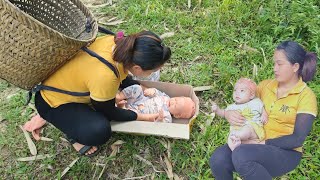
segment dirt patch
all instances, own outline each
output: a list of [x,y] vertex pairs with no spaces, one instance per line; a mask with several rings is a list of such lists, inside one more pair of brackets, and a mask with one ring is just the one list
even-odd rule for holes
[[0,149],[0,156],[4,158],[6,158],[10,156],[10,152],[8,147],[4,146]]
[[0,133],[3,134],[6,132],[7,125],[6,125],[5,121],[1,121],[3,122],[0,122]]
[[0,93],[0,99],[3,100],[7,100],[9,99],[18,93],[21,89],[17,87],[13,86],[14,87],[9,87],[4,90]]

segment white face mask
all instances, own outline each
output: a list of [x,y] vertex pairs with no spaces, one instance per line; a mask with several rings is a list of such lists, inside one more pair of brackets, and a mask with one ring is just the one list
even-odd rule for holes
[[152,73],[148,76],[144,77],[140,77],[132,75],[133,74],[129,72],[133,77],[134,80],[140,80],[155,81],[159,81],[160,77],[160,70],[158,70]]

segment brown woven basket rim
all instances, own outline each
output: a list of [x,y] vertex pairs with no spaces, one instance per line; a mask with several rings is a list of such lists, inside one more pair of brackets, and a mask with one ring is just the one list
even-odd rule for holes
[[[95,39],[97,34],[97,26],[92,28],[96,28],[96,29],[92,29],[93,33],[93,35],[90,39],[84,40],[76,39],[72,37],[66,35],[54,29],[53,29],[45,24],[37,20],[37,19],[21,10],[21,9],[17,7],[8,0],[3,0],[5,1],[12,7],[21,13],[29,19],[37,24],[42,27],[44,27],[53,33],[57,34],[66,38],[76,41],[86,43]],[[92,18],[93,22],[91,23],[94,24],[94,22],[96,22],[96,20],[90,10],[88,10],[86,6],[79,0],[74,0],[72,1],[76,1],[86,8],[88,12]]]

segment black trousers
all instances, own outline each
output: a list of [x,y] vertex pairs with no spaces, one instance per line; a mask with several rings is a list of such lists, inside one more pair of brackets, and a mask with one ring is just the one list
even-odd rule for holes
[[269,145],[253,144],[243,144],[238,147],[233,151],[231,151],[227,144],[217,148],[210,158],[210,164],[211,170],[214,176],[218,180],[233,180],[233,172],[237,172],[246,180],[270,180],[274,177],[280,176],[294,169],[299,163],[301,159],[302,153],[292,150],[288,150],[282,149],[278,147]]
[[110,122],[103,114],[96,111],[86,104],[78,103],[70,103],[61,105],[56,108],[51,108],[44,100],[38,91],[35,96],[35,105],[41,117],[52,124],[57,128],[63,132],[68,138],[72,138],[77,142],[85,145],[96,146],[101,145],[105,143],[110,139],[111,135],[111,129]]

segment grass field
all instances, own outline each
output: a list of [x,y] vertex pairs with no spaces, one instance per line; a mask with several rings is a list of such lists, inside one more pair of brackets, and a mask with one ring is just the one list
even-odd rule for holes
[[[106,27],[114,31],[124,30],[127,35],[144,29],[153,31],[161,35],[168,32],[174,32],[173,36],[164,39],[164,43],[170,47],[173,52],[171,61],[161,70],[161,81],[189,84],[195,87],[200,86],[213,86],[210,90],[197,93],[201,102],[200,106],[201,112],[193,126],[190,140],[177,140],[159,137],[147,136],[137,136],[125,134],[114,134],[108,143],[104,145],[101,153],[93,158],[80,157],[67,173],[63,177],[63,179],[131,179],[138,176],[142,179],[168,179],[170,175],[177,179],[213,179],[208,163],[209,157],[216,148],[225,143],[229,127],[227,122],[220,118],[213,119],[206,115],[211,112],[209,100],[215,100],[224,107],[232,101],[232,91],[234,82],[242,76],[253,78],[256,82],[273,77],[272,64],[273,50],[279,42],[289,39],[297,41],[309,50],[320,54],[320,0],[249,0],[191,0],[160,0],[115,0],[112,5],[106,5],[98,8],[97,5],[107,2],[96,2],[90,6],[102,23],[114,17],[125,22],[115,25]],[[70,145],[59,138],[64,136],[50,124],[44,128],[43,136],[53,139],[53,142],[41,141],[35,143],[40,156],[49,153],[50,157],[40,160],[23,162],[17,161],[18,158],[31,156],[25,137],[19,126],[24,124],[34,112],[31,106],[24,106],[26,92],[15,87],[1,80],[0,85],[1,104],[0,109],[0,179],[60,179],[64,169],[79,156]],[[304,144],[303,160],[295,170],[277,179],[319,179],[320,165],[320,122],[318,117],[310,134]],[[317,95],[319,108],[320,96],[320,76],[318,72],[315,79],[308,84]],[[119,140],[121,145],[115,148],[111,145]],[[88,5],[93,3],[89,0],[84,0]],[[110,156],[112,152],[116,152],[116,156]],[[257,72],[252,70],[257,66]]]

